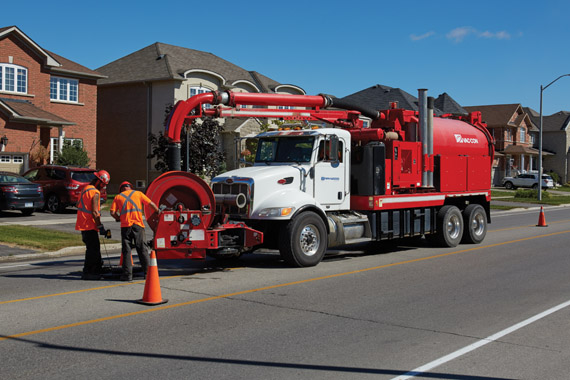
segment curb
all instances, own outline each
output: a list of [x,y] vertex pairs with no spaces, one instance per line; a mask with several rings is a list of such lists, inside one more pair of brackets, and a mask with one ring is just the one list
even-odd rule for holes
[[[74,247],[68,247],[61,249],[57,251],[49,252],[43,252],[24,254],[19,254],[8,256],[0,256],[0,262],[13,262],[33,260],[41,260],[51,258],[63,257],[81,254],[85,252],[85,246],[76,246]],[[121,243],[116,243],[114,244],[108,244],[101,249],[102,257],[105,253],[105,248],[107,253],[116,253],[120,252],[121,248]]]

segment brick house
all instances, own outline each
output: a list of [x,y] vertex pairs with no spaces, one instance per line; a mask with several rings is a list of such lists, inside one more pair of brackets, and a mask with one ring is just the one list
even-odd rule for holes
[[[197,94],[210,91],[228,89],[238,92],[305,94],[304,90],[294,85],[281,84],[259,73],[246,70],[210,53],[157,42],[97,69],[97,71],[108,77],[98,82],[98,125],[97,138],[99,145],[98,161],[100,165],[111,173],[110,191],[116,191],[120,182],[128,180],[138,188],[143,189],[160,174],[154,167],[154,163],[147,159],[150,149],[147,137],[149,133],[157,134],[164,130],[165,111],[168,106]],[[259,130],[260,121],[255,119],[244,120],[236,119],[224,126],[222,146],[226,156],[227,166],[230,170],[236,161],[235,139]]]
[[538,150],[534,147],[537,142],[538,136],[538,128],[532,121],[530,116],[520,104],[501,104],[495,105],[468,106],[464,107],[468,112],[479,111],[482,113],[482,118],[483,122],[487,123],[488,129],[491,134],[495,139],[495,146],[496,156],[493,171],[493,179],[492,184],[498,186],[502,184],[502,179],[506,176],[513,176],[518,173],[538,170]]
[[87,68],[42,48],[15,26],[0,27],[0,169],[20,173],[31,167],[52,161],[56,152],[61,149],[64,139],[81,140],[90,158],[92,167],[97,167],[96,144],[96,124],[97,80],[103,78],[101,74]]

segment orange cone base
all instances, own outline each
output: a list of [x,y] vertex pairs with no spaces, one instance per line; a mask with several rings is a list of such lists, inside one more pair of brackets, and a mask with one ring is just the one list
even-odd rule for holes
[[143,301],[145,300],[141,299],[136,301],[137,303],[149,306],[153,306],[163,304],[168,302],[168,299],[163,299],[159,301],[155,302]]

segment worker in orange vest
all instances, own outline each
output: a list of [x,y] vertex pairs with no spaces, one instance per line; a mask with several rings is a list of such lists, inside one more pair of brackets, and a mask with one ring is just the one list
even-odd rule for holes
[[145,227],[143,219],[143,209],[144,205],[149,205],[156,213],[160,213],[158,207],[144,193],[132,189],[132,185],[127,181],[120,184],[120,193],[115,197],[110,209],[111,215],[115,220],[121,223],[122,261],[122,268],[123,272],[120,278],[121,281],[132,281],[133,276],[132,271],[131,241],[134,241],[139,260],[146,277],[149,260],[149,255],[144,245],[145,239]]
[[101,280],[102,262],[100,247],[99,234],[105,235],[106,231],[100,219],[100,190],[104,188],[110,181],[110,175],[106,170],[101,170],[94,173],[95,177],[89,184],[83,188],[76,206],[78,210],[75,229],[81,231],[82,239],[86,247],[85,259],[83,270],[82,279],[87,280]]

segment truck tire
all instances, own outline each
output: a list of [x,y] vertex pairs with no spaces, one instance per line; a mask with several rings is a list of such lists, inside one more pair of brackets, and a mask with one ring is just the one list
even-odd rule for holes
[[456,206],[446,205],[439,210],[437,214],[437,240],[443,247],[456,247],[460,242],[463,236],[463,218],[461,212]]
[[317,265],[322,259],[326,251],[327,247],[328,238],[325,225],[321,218],[314,212],[307,211],[300,214],[287,223],[286,228],[282,230],[279,236],[280,243],[279,246],[281,257],[289,264],[296,267],[308,267]]
[[462,243],[475,244],[481,243],[485,238],[487,230],[487,217],[484,208],[478,204],[471,204],[467,206],[463,212],[463,219],[464,229]]

